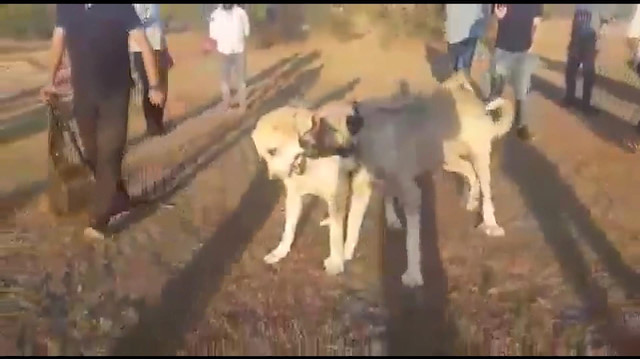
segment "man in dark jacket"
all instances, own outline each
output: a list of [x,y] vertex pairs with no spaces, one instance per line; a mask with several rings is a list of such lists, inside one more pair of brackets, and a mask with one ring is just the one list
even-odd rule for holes
[[121,177],[121,168],[127,137],[128,113],[131,80],[128,45],[129,37],[141,48],[145,69],[149,79],[149,100],[157,106],[164,101],[165,95],[159,85],[159,78],[153,52],[132,4],[58,4],[56,25],[52,40],[52,56],[51,83],[43,88],[42,94],[46,101],[55,93],[54,80],[61,63],[63,53],[66,46],[71,62],[74,112],[88,163],[95,176],[95,188],[90,223],[84,234],[96,238],[103,238],[111,217],[128,210],[130,206],[130,200]]

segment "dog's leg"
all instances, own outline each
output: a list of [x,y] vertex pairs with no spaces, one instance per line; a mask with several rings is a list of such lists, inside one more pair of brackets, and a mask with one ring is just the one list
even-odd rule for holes
[[401,229],[402,227],[401,222],[395,210],[393,201],[395,197],[385,195],[384,198],[385,216],[388,227],[394,229]]
[[287,189],[287,194],[285,208],[285,214],[286,218],[285,223],[285,228],[279,245],[270,253],[264,257],[264,261],[269,264],[273,264],[276,263],[286,256],[289,252],[293,242],[297,225],[302,209],[302,196],[296,191],[291,189]]
[[469,190],[467,194],[466,206],[465,206],[468,211],[475,211],[478,207],[480,199],[480,185],[477,177],[472,165],[468,162],[457,156],[453,155],[454,156],[447,157],[443,167],[445,171],[456,173],[464,177],[469,185]]
[[346,178],[340,180],[334,195],[328,202],[328,206],[330,231],[330,253],[324,262],[325,272],[330,275],[335,275],[344,271],[344,225],[347,197],[349,190],[349,185],[348,178]]
[[478,208],[480,197],[480,186],[472,164],[460,157],[460,153],[451,146],[444,145],[444,162],[443,169],[446,171],[456,173],[464,177],[469,185],[469,192],[467,193],[466,208],[469,211],[474,211]]
[[362,223],[372,192],[371,179],[367,172],[362,170],[355,174],[352,183],[352,188],[351,203],[348,215],[347,224],[347,235],[345,245],[344,256],[345,260],[351,260],[353,257],[355,249],[359,240]]
[[420,224],[421,193],[418,186],[412,180],[402,186],[403,197],[401,199],[405,213],[407,225],[406,236],[407,268],[401,279],[403,284],[408,287],[414,287],[423,285],[423,280],[421,270]]
[[479,180],[482,193],[482,213],[483,221],[479,228],[485,232],[488,236],[504,236],[505,232],[496,222],[494,205],[492,200],[491,185],[490,160],[490,150],[480,151],[472,156],[474,162],[474,166],[478,175]]

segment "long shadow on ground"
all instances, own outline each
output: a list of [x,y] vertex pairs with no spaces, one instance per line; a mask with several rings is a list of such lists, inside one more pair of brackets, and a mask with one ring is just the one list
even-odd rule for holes
[[[172,355],[182,346],[184,335],[202,316],[212,296],[220,289],[220,285],[229,267],[244,250],[253,236],[263,225],[272,212],[281,194],[281,189],[276,181],[266,181],[263,169],[259,172],[242,198],[240,204],[230,216],[218,229],[183,272],[167,283],[163,290],[162,299],[160,304],[143,312],[138,325],[115,345],[113,355]],[[296,81],[278,94],[273,100],[261,107],[258,113],[262,114],[287,103],[288,99],[295,95],[299,87],[317,80],[321,67],[307,71],[307,75],[303,74],[299,77],[309,79],[301,82]],[[248,126],[236,133],[235,139],[224,148],[230,148],[235,141],[245,139],[254,126],[250,121]],[[350,88],[354,86],[352,80],[342,88]],[[332,93],[344,93],[339,88]],[[210,163],[210,159],[201,163]],[[300,229],[305,224],[301,222]],[[188,176],[193,177],[195,173]]]
[[[249,84],[253,86],[267,80],[271,77],[280,69],[289,64],[289,68],[283,72],[283,76],[291,76],[320,57],[320,52],[316,50],[303,56],[296,54],[279,61],[275,64],[257,74],[249,80]],[[38,181],[31,186],[34,190],[24,191],[21,188],[10,193],[4,194],[0,198],[6,198],[9,200],[3,202],[0,214],[9,214],[19,210],[32,200],[36,196],[41,194],[47,188],[47,180]],[[216,97],[206,105],[190,111],[188,113],[173,121],[175,123],[172,130],[189,120],[198,116],[210,109],[219,101]],[[133,146],[138,145],[146,139],[146,135],[130,138],[128,146]],[[0,143],[3,142],[4,134],[0,134]],[[44,121],[42,129],[46,128],[46,121]],[[218,141],[221,137],[214,136]],[[30,126],[27,121],[26,126]],[[43,112],[42,116],[45,116]]]
[[598,285],[592,276],[590,267],[581,253],[578,243],[582,242],[589,246],[611,276],[630,298],[640,294],[640,275],[625,263],[620,253],[609,241],[605,232],[598,227],[591,216],[589,209],[581,202],[570,185],[564,182],[556,166],[531,145],[525,144],[510,136],[505,141],[503,168],[505,173],[518,187],[525,202],[539,223],[546,242],[552,250],[567,281],[584,305],[588,318],[592,320],[609,315],[606,290]]
[[[421,231],[422,272],[425,286],[411,290],[403,287],[400,278],[406,268],[406,255],[405,232],[387,230],[383,240],[383,281],[385,300],[390,315],[388,331],[389,355],[451,355],[457,335],[457,329],[447,317],[448,300],[447,296],[448,290],[447,276],[440,256],[436,215],[435,187],[432,176],[426,174],[420,181],[422,190]],[[380,218],[381,223],[386,223],[384,218]]]

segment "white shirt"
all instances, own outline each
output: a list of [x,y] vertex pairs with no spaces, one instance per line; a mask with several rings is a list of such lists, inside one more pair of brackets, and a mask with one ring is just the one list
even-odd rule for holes
[[640,38],[640,4],[636,4],[636,6],[634,14],[629,24],[627,35],[627,37],[632,38]]
[[245,39],[249,36],[250,30],[249,20],[245,10],[236,5],[230,10],[225,10],[220,6],[211,13],[209,27],[209,36],[217,42],[217,49],[220,53],[228,55],[240,53],[244,52],[245,46]]
[[[166,40],[163,33],[163,26],[160,17],[159,4],[133,4],[134,8],[144,27],[146,36],[153,50],[161,50],[166,48]],[[135,42],[130,42],[130,51],[135,52],[139,52],[141,51]]]

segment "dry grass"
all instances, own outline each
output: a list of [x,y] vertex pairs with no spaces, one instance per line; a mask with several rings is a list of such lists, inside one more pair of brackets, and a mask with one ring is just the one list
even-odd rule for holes
[[[640,262],[637,240],[640,228],[634,216],[640,209],[636,187],[640,172],[636,158],[627,156],[586,120],[558,108],[547,89],[562,84],[562,70],[540,70],[538,84],[549,83],[531,97],[539,121],[534,125],[541,138],[527,147],[509,140],[493,175],[498,220],[504,224],[508,234],[505,238],[485,238],[473,230],[474,219],[459,206],[459,196],[451,176],[435,176],[434,225],[426,229],[426,242],[438,242],[428,253],[439,255],[439,263],[430,256],[424,278],[429,282],[422,308],[414,308],[410,300],[401,307],[417,310],[404,319],[410,323],[413,317],[422,332],[404,334],[418,338],[433,345],[453,354],[549,354],[585,350],[585,331],[590,323],[583,320],[582,298],[574,288],[581,277],[592,279],[608,293],[609,303],[625,303],[624,290],[615,277],[615,260],[635,270]],[[213,275],[202,279],[187,270],[201,251],[198,268],[206,270],[220,261],[231,262],[217,291],[204,291],[207,307],[189,331],[187,343],[224,338],[251,342],[254,352],[283,345],[282,352],[296,352],[291,335],[302,328],[283,325],[282,320],[307,328],[324,328],[333,323],[331,318],[346,299],[363,295],[382,308],[407,293],[391,290],[381,281],[384,243],[376,234],[380,220],[374,207],[368,215],[368,234],[363,239],[351,272],[339,278],[326,278],[320,267],[326,252],[326,233],[316,228],[325,208],[315,208],[288,258],[275,268],[265,267],[260,259],[277,241],[282,229],[282,199],[276,185],[263,183],[266,194],[253,182],[258,171],[251,143],[245,138],[203,169],[190,184],[171,199],[176,208],[161,210],[129,228],[118,238],[118,256],[112,257],[118,269],[120,291],[159,304],[161,290],[180,292],[179,298],[191,298],[198,285],[179,290],[166,284],[173,278],[184,278],[210,290]],[[358,78],[360,82],[345,98],[362,98],[390,94],[400,79],[407,79],[413,91],[428,91],[434,83],[424,56],[424,42],[395,30],[392,52],[380,46],[384,33],[361,31],[374,23],[360,20],[347,32],[365,34],[357,39],[335,41],[335,34],[317,32],[304,44],[280,44],[268,50],[250,50],[248,62],[251,75],[296,52],[305,54],[318,49],[322,56],[304,69],[323,64],[318,80],[294,91],[312,102]],[[216,58],[199,54],[200,34],[185,33],[171,35],[168,43],[177,63],[170,75],[169,113],[172,118],[206,103],[218,94]],[[72,257],[61,238],[73,238],[74,223],[57,224],[31,204],[22,207],[11,223],[11,232],[24,233],[25,243],[37,243],[37,256],[15,255],[3,273],[21,273],[27,270],[20,267],[28,259],[38,264],[32,268],[64,268],[64,257]],[[13,168],[1,183],[8,191],[17,184],[46,179],[43,166],[46,137],[41,134],[1,147],[0,168]],[[535,46],[548,59],[563,60],[567,39],[556,35],[566,33],[566,22],[550,22],[541,29],[541,42]],[[202,141],[179,136],[143,146],[156,157],[172,158],[180,144],[200,146]],[[251,240],[219,230],[230,227],[229,222],[258,227]],[[615,60],[621,56],[615,45],[598,61],[614,75],[620,70]],[[220,251],[242,240],[249,242],[233,262]],[[137,136],[145,129],[139,113],[133,112],[130,135]],[[216,122],[232,127],[234,120],[209,117],[197,120],[213,128]],[[445,329],[428,325],[443,316],[456,334],[441,334]],[[229,141],[213,131],[213,150]],[[386,241],[403,251],[403,241],[396,237]],[[442,300],[442,306],[428,306],[433,296]],[[617,120],[609,117],[602,127],[614,126]],[[253,194],[267,203],[250,201]],[[199,348],[186,348],[187,353],[198,352]],[[135,163],[149,159],[145,153]],[[401,255],[392,261],[403,263]],[[555,340],[559,350],[551,349]]]

